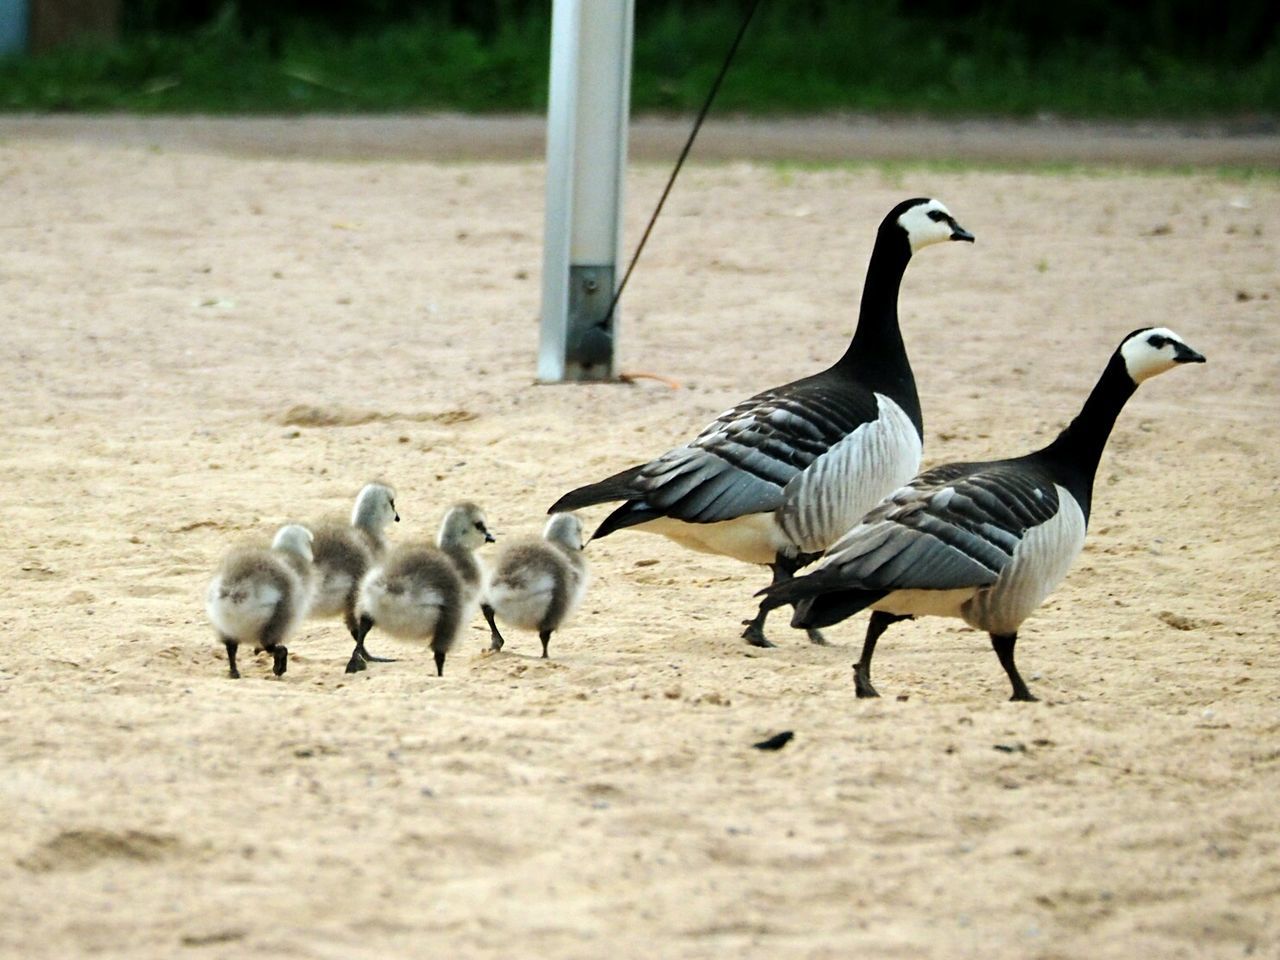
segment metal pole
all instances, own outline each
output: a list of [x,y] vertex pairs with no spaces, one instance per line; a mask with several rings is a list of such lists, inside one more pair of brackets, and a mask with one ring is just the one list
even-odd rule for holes
[[547,175],[542,310],[538,378],[545,381],[612,379],[618,312],[602,327],[618,278],[617,267],[622,228],[622,201],[626,154],[634,0],[555,0],[553,6],[550,84],[547,136]]

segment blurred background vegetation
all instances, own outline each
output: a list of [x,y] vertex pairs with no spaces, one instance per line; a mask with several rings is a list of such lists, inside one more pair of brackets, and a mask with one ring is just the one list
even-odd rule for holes
[[[1065,4],[999,0],[763,0],[718,100],[717,112],[794,113],[849,111],[975,115],[1192,118],[1217,117],[1272,123],[1280,112],[1280,4],[1273,0],[1111,2],[1086,0]],[[19,0],[29,4],[28,52],[0,58],[0,109],[252,112],[465,110],[470,111],[533,111],[545,108],[551,1],[537,0]],[[699,105],[751,0],[636,0],[633,111],[688,111]]]

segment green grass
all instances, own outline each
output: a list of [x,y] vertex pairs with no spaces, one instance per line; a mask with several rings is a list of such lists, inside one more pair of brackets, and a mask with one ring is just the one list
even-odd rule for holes
[[[1065,42],[1033,59],[1018,38],[1003,33],[970,36],[907,21],[889,4],[867,3],[828,13],[820,23],[787,16],[794,7],[765,5],[750,30],[716,104],[716,111],[765,114],[849,111],[974,115],[1189,118],[1280,115],[1280,43],[1252,64],[1216,65],[1152,52],[1133,58],[1116,49]],[[545,108],[549,26],[545,16],[509,22],[488,40],[430,17],[349,36],[299,26],[285,35],[276,58],[261,40],[246,39],[229,14],[191,35],[131,35],[116,46],[79,46],[40,57],[0,59],[0,110],[57,110],[220,113],[383,112],[452,109],[467,111],[530,111]],[[737,9],[726,5],[691,14],[666,4],[640,20],[635,41],[633,110],[689,112],[701,103],[737,26]]]

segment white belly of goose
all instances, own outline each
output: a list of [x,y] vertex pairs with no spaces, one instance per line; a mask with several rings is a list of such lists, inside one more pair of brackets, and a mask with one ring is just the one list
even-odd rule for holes
[[1059,502],[1058,512],[1048,521],[1028,531],[1014,552],[1013,557],[994,584],[977,592],[963,607],[962,617],[970,625],[996,635],[1014,634],[1020,625],[1044,600],[1064,578],[1083,547],[1086,531],[1086,520],[1076,500],[1062,486],[1056,486]]
[[922,455],[922,442],[911,420],[898,404],[877,393],[879,413],[875,420],[862,425],[840,441],[787,484],[784,493],[786,500],[776,513],[779,525],[788,541],[803,553],[823,552],[852,527],[885,496],[904,485],[918,473]]
[[661,517],[630,529],[662,535],[689,549],[727,557],[754,564],[772,564],[778,553],[795,553],[794,547],[778,525],[775,514],[771,512],[750,514],[719,522],[702,524],[690,523],[673,518]]
[[898,615],[964,618],[963,610],[966,603],[972,599],[977,591],[973,588],[934,590],[915,589],[894,591],[872,604],[870,609]]

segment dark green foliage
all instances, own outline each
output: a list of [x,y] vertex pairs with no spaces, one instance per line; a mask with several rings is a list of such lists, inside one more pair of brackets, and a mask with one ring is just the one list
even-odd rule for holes
[[[1238,0],[1227,15],[1191,0],[1122,4],[1092,0],[1067,5],[992,0],[764,0],[717,101],[717,111],[806,113],[842,110],[980,114],[1179,117],[1280,114],[1280,5],[1266,0]],[[121,43],[68,48],[37,58],[0,60],[0,109],[109,109],[218,112],[395,111],[424,109],[537,110],[545,105],[551,0],[280,0],[236,3],[217,0],[125,0]],[[739,24],[747,0],[637,0],[633,109],[689,112],[700,103]]]

